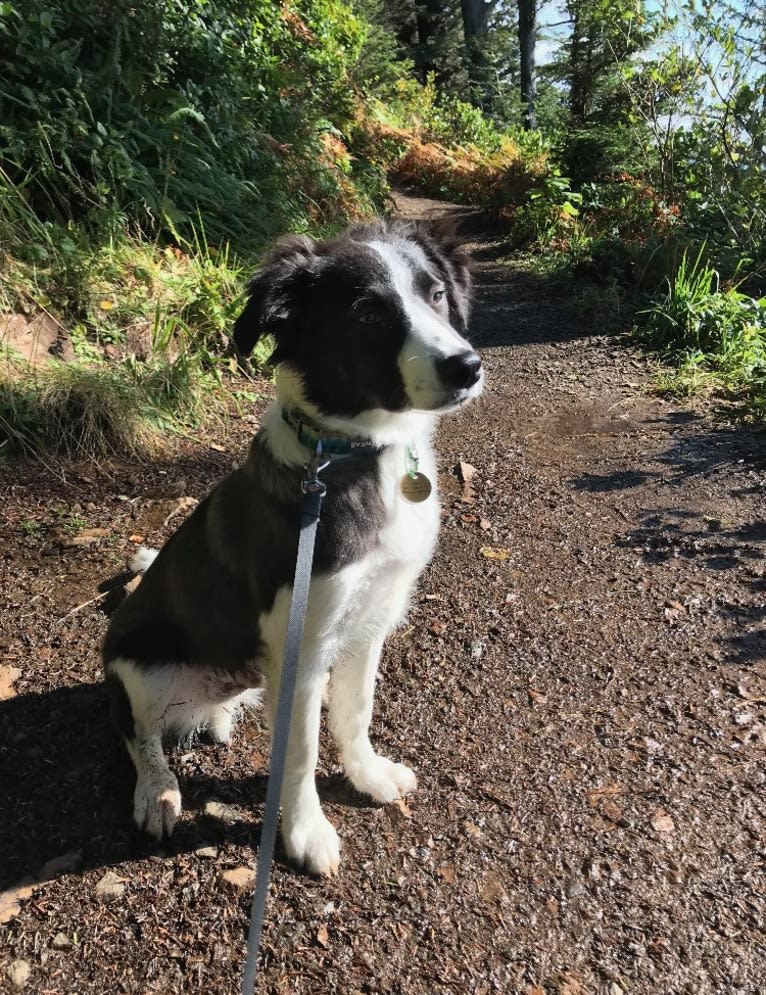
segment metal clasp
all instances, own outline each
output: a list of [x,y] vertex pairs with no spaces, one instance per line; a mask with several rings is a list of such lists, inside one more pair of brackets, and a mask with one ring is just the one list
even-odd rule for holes
[[319,474],[330,465],[331,459],[323,459],[321,441],[318,441],[315,454],[304,467],[306,475],[301,485],[304,494],[318,494],[323,498],[326,493],[326,486],[319,478]]

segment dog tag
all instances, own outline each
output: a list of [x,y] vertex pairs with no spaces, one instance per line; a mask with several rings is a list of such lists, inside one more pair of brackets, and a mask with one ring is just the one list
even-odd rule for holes
[[430,495],[432,491],[432,485],[428,477],[422,473],[418,472],[413,475],[405,474],[400,481],[400,491],[406,499],[414,503],[419,503],[425,501]]

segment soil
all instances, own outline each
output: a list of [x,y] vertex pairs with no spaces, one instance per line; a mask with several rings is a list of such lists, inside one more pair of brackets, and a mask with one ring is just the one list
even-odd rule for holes
[[[503,247],[469,217],[476,258],[477,302],[472,328],[486,364],[488,388],[479,402],[441,425],[443,528],[438,554],[421,582],[406,626],[392,637],[385,652],[372,736],[381,750],[417,769],[420,789],[404,802],[380,808],[346,787],[329,741],[323,740],[319,790],[344,843],[341,874],[330,880],[312,880],[277,855],[258,991],[273,993],[518,993],[522,995],[652,995],[659,993],[754,995],[766,986],[764,749],[766,745],[766,506],[765,436],[706,416],[702,407],[664,400],[650,391],[652,369],[624,337],[607,336],[577,319],[566,293],[499,259]],[[186,808],[173,840],[156,846],[130,826],[133,771],[111,727],[99,667],[99,647],[134,544],[163,542],[197,499],[242,456],[271,389],[263,382],[260,399],[217,432],[172,440],[164,457],[144,464],[0,465],[0,570],[0,887],[26,885],[14,898],[1,897],[0,991],[58,994],[239,992],[251,893],[244,867],[255,860],[266,781],[268,744],[257,715],[239,726],[233,746],[186,746],[173,754]],[[455,210],[403,196],[399,210],[414,216]],[[460,480],[459,463],[476,468],[469,485]]]

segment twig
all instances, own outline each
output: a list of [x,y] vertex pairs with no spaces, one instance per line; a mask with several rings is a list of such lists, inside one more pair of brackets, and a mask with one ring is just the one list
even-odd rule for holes
[[101,593],[95,597],[87,601],[76,606],[59,619],[56,624],[60,624],[72,615],[84,608],[101,600],[109,594],[112,589],[110,589]]

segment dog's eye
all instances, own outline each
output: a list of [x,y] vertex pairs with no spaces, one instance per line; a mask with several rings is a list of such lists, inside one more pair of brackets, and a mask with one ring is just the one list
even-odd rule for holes
[[357,320],[365,324],[371,325],[383,323],[384,315],[382,309],[374,303],[369,301],[364,301],[355,305],[353,309]]
[[432,294],[432,303],[437,304],[441,302],[444,298],[445,294],[445,289],[436,289]]

